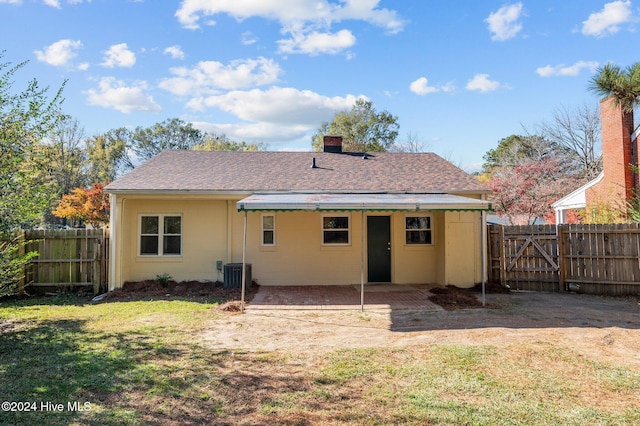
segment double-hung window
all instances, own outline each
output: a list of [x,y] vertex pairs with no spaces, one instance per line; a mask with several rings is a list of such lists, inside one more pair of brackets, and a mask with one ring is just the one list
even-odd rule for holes
[[139,254],[143,256],[178,256],[182,254],[182,216],[173,214],[173,215],[140,215]]
[[405,223],[406,245],[415,245],[417,244],[428,245],[432,244],[432,230],[431,217],[429,216],[424,215],[420,216],[405,216]]
[[264,246],[275,246],[275,215],[271,214],[263,214],[262,217],[261,227],[262,229],[262,240],[261,244]]
[[323,244],[328,245],[346,245],[350,243],[350,223],[349,216],[341,215],[343,216],[331,216],[327,215],[322,217],[322,232]]

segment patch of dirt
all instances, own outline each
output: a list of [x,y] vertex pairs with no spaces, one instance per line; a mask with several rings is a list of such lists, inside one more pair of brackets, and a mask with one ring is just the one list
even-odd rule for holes
[[4,333],[15,333],[27,328],[27,324],[7,319],[0,319],[0,335]]
[[502,346],[544,342],[569,347],[577,353],[595,360],[640,366],[640,301],[636,298],[601,297],[570,293],[514,292],[499,285],[489,284],[485,286],[486,305],[482,306],[479,294],[482,288],[462,289],[451,286],[443,288],[431,288],[429,300],[443,309],[404,309],[326,310],[311,306],[304,309],[251,309],[251,301],[260,288],[256,283],[246,290],[245,299],[249,307],[241,314],[241,289],[224,289],[221,282],[170,282],[163,284],[154,280],[126,283],[123,289],[109,293],[105,300],[142,300],[153,297],[212,297],[218,300],[217,313],[196,338],[214,350],[280,351],[301,354],[313,358],[337,349],[370,347],[409,346],[420,344],[478,344]]
[[514,345],[527,345],[533,342],[542,342],[568,348],[576,354],[596,361],[630,365],[640,368],[640,305],[637,298],[615,298],[569,293],[509,292],[499,288],[495,292],[490,288],[486,289],[486,306],[482,307],[477,289],[466,290],[449,288],[441,290],[431,289],[436,300],[445,309],[350,309],[334,310],[311,307],[304,309],[289,309],[282,307],[252,309],[251,303],[243,315],[224,314],[214,318],[204,328],[200,340],[213,350],[282,351],[300,355],[303,359],[321,357],[333,350],[374,347],[398,347],[428,344],[492,345],[499,348]]
[[[471,289],[464,289],[449,285],[445,287],[436,287],[429,290],[432,295],[427,298],[432,302],[441,306],[448,311],[461,309],[480,308],[492,308],[495,306],[487,305],[483,305],[481,300],[477,297],[477,293],[482,291],[482,286],[478,285]],[[485,286],[485,294],[508,294],[510,289],[499,284],[493,283],[487,283]]]
[[459,288],[452,286],[448,286],[446,287],[439,287],[431,289],[430,291],[433,295],[428,297],[429,300],[441,306],[446,310],[451,310],[483,307],[481,301],[473,294],[468,290]]
[[[154,280],[143,280],[145,281],[127,282],[124,283],[123,288],[107,293],[103,300],[113,301],[122,300],[143,300],[152,297],[209,297],[218,299],[221,307],[226,305],[225,311],[234,312],[232,305],[237,305],[240,312],[241,288],[231,288],[225,289],[222,282],[183,281],[179,282],[173,281],[169,281],[165,283]],[[258,290],[258,286],[255,282],[245,290],[245,301],[250,301]]]

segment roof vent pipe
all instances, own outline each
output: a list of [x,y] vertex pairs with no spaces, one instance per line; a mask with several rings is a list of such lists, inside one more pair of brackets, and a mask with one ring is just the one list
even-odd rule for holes
[[316,169],[314,168],[318,168],[318,166],[316,164],[316,159],[314,156],[312,159],[312,163],[311,168]]

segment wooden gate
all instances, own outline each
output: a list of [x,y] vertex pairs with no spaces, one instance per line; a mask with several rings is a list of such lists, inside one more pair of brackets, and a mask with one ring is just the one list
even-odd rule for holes
[[560,291],[560,282],[558,252],[558,241],[555,225],[507,226],[489,225],[489,245],[490,279],[503,285],[509,285],[512,290],[555,291]]
[[43,288],[50,288],[61,289],[82,286],[87,287],[96,294],[106,290],[108,278],[108,246],[109,234],[108,230],[98,229],[94,230],[32,230],[24,232],[23,237],[26,242],[25,251],[38,251],[38,256],[30,261],[25,270],[25,277],[20,287],[20,292],[24,291],[24,286]]

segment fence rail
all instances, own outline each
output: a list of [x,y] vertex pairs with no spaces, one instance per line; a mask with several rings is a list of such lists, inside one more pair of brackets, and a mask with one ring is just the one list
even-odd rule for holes
[[106,290],[108,279],[109,231],[102,229],[94,230],[34,230],[24,231],[21,235],[26,244],[24,250],[37,252],[38,256],[30,261],[25,270],[25,278],[20,282],[19,292],[23,294],[25,287],[62,289],[80,286],[88,287],[96,294]]
[[573,225],[511,226],[489,225],[488,235],[489,267],[489,277],[492,281],[507,284],[512,288],[522,290],[555,291],[574,289],[587,293],[611,295],[640,294],[640,224],[615,224],[613,225]]

